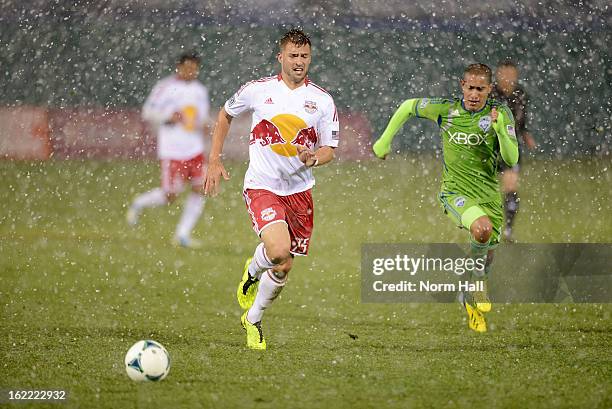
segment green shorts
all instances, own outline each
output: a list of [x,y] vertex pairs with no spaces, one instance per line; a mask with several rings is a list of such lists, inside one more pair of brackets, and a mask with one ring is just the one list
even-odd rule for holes
[[490,220],[493,226],[493,230],[490,241],[491,246],[499,243],[500,235],[503,222],[503,208],[501,200],[482,203],[479,201],[458,193],[446,192],[439,192],[438,198],[442,205],[445,213],[460,227],[469,230],[472,223],[481,216],[487,216]]

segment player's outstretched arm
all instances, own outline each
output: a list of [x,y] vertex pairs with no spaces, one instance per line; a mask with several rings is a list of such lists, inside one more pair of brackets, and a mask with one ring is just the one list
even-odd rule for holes
[[232,119],[222,106],[213,131],[211,150],[209,156],[209,162],[205,180],[204,191],[206,195],[216,196],[222,175],[225,180],[229,180],[229,175],[225,169],[221,160],[221,156],[223,148],[224,141],[229,131]]
[[518,147],[518,143],[516,139],[516,134],[514,122],[511,116],[503,110],[498,111],[494,107],[491,113],[491,118],[493,122],[492,126],[498,138],[502,158],[508,166],[514,166],[518,161],[519,154]]
[[404,101],[392,116],[384,132],[383,133],[373,146],[374,153],[378,158],[383,159],[390,153],[392,141],[395,135],[408,119],[414,115],[417,99],[409,99]]

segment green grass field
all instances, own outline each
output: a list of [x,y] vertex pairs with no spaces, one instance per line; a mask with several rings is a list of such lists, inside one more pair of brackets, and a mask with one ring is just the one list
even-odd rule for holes
[[[263,320],[269,349],[264,353],[247,350],[234,293],[244,260],[258,243],[240,195],[244,164],[228,166],[233,177],[217,198],[209,199],[195,235],[204,240],[204,250],[175,249],[169,242],[180,213],[180,205],[147,211],[137,229],[129,229],[124,222],[125,205],[136,194],[157,185],[159,171],[155,162],[60,162],[30,163],[0,162],[2,210],[0,214],[0,389],[61,389],[69,391],[67,404],[17,404],[13,407],[148,408],[258,408],[457,407],[476,408],[525,407],[612,408],[612,304],[498,305],[488,316],[491,330],[485,334],[469,332],[462,309],[456,304],[364,304],[360,302],[360,245],[367,242],[464,242],[467,237],[442,214],[434,198],[439,184],[439,161],[432,157],[397,157],[385,162],[338,163],[317,170],[316,221],[310,257],[298,259],[286,289]],[[521,208],[516,235],[521,242],[612,242],[610,162],[578,160],[569,162],[534,162],[524,165]],[[160,383],[137,384],[126,378],[122,357],[133,342],[147,337],[165,344],[174,362],[168,378]]]

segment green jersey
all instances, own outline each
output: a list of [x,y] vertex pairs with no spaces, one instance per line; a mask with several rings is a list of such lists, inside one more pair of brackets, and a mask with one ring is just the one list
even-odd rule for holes
[[[394,115],[374,150],[377,155],[383,157],[382,151],[390,150],[391,139],[407,119],[413,117],[429,119],[439,125],[443,148],[443,179],[442,190],[451,193],[459,193],[483,203],[487,202],[500,201],[498,174],[498,162],[501,156],[511,167],[518,159],[518,146],[515,133],[513,116],[509,108],[493,100],[489,99],[483,109],[477,112],[468,111],[463,106],[462,99],[420,98],[405,101]],[[498,111],[497,122],[492,121],[491,112],[494,107]]]
[[493,100],[488,100],[484,108],[477,112],[471,112],[463,108],[462,99],[446,100],[448,99],[423,98],[416,101],[414,114],[418,118],[425,118],[437,123],[440,128],[443,147],[444,168],[443,173],[443,190],[451,192],[461,193],[483,202],[499,200],[498,161],[500,157],[500,146],[497,135],[492,126],[491,110],[495,107],[500,115],[504,115],[510,123],[504,129],[517,145],[512,114],[508,107],[500,104]]

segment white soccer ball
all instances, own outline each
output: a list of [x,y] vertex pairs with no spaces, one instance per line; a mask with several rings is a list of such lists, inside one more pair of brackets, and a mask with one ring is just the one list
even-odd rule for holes
[[141,340],[134,344],[128,351],[125,357],[125,366],[127,374],[133,381],[160,381],[166,377],[170,369],[170,357],[166,349],[160,343],[150,340]]

